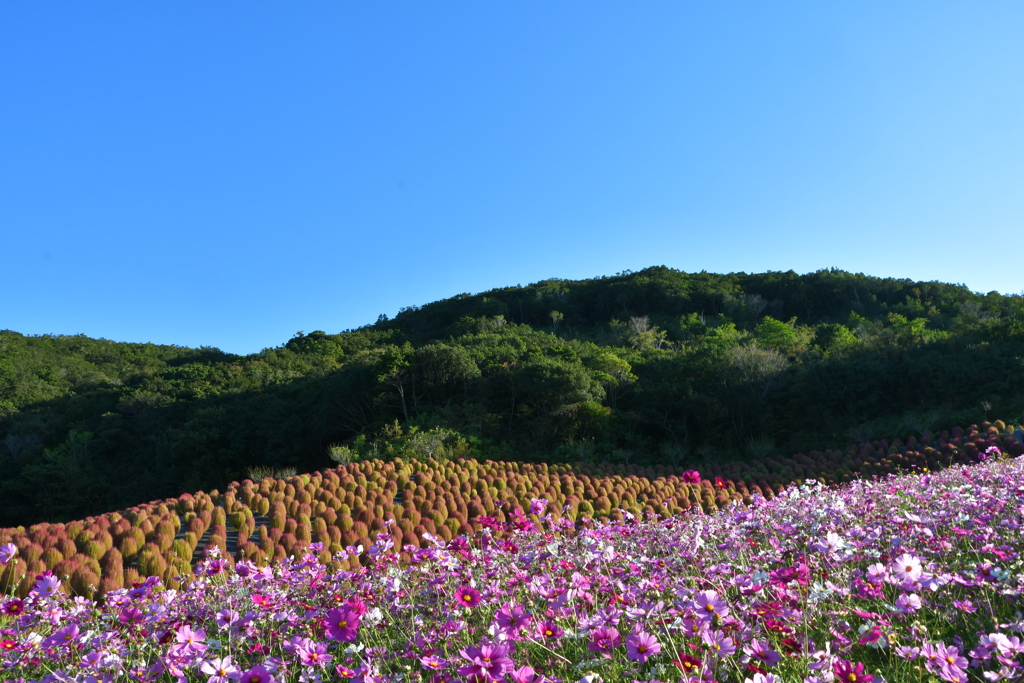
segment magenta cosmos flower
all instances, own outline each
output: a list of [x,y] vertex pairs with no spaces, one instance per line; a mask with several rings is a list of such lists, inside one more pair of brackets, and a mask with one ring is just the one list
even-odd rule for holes
[[457,603],[462,606],[470,608],[476,607],[482,600],[480,592],[468,585],[463,585],[458,588],[455,593],[455,598]]
[[328,611],[326,617],[326,635],[328,639],[341,642],[351,642],[356,640],[360,623],[359,613],[351,607],[346,606],[341,608],[334,608]]
[[537,624],[536,633],[540,638],[547,639],[556,639],[561,637],[564,633],[563,629],[555,622],[549,619]]
[[470,646],[460,651],[461,656],[471,663],[458,668],[458,673],[468,678],[477,677],[492,681],[501,681],[506,673],[511,673],[514,669],[514,661],[507,656],[511,648],[510,644],[505,643],[496,645],[486,644],[479,647]]
[[833,665],[833,671],[837,680],[842,683],[870,683],[873,679],[873,675],[864,673],[864,664],[859,662],[855,664],[849,661],[839,659]]
[[587,646],[592,652],[607,653],[621,645],[621,636],[617,629],[613,627],[603,627],[594,630],[591,634],[591,639]]
[[494,615],[495,630],[510,637],[514,637],[518,634],[520,629],[528,627],[532,620],[531,616],[522,605],[505,604]]
[[239,679],[241,683],[275,683],[275,679],[267,668],[263,665],[259,664],[244,672]]

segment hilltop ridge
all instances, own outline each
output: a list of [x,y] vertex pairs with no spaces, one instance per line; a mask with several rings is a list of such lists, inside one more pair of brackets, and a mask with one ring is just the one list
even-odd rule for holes
[[750,458],[916,432],[947,424],[979,423],[996,414],[1018,421],[1024,410],[1024,299],[995,293],[979,295],[960,285],[877,278],[842,271],[690,274],[662,266],[580,281],[552,279],[413,306],[354,331],[300,333],[278,347],[241,357],[214,349],[119,343],[79,336],[29,336],[0,331],[0,494],[7,503],[0,512],[0,526],[73,519],[191,490],[218,488],[254,467],[317,469],[335,459],[425,455],[548,462],[605,461],[644,465],[681,465],[690,460]]

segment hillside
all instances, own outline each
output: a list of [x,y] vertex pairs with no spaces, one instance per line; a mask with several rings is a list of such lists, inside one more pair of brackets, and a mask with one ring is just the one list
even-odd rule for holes
[[0,594],[28,595],[42,574],[52,570],[68,594],[96,598],[155,576],[172,589],[192,582],[215,547],[226,566],[245,561],[264,567],[311,553],[333,572],[371,566],[379,554],[370,548],[386,545],[396,552],[392,559],[407,565],[438,542],[457,549],[484,532],[491,541],[503,541],[521,531],[548,523],[567,530],[613,520],[711,516],[741,504],[755,507],[794,486],[823,484],[831,488],[900,473],[923,473],[1024,456],[1024,431],[998,420],[924,435],[848,444],[845,448],[771,457],[762,460],[700,463],[699,470],[603,463],[558,464],[415,458],[371,459],[286,478],[269,476],[230,482],[223,491],[198,491],[66,523],[41,523],[0,530],[0,547],[17,548],[18,558],[0,570]]
[[961,286],[874,278],[837,271],[715,275],[657,268],[582,281],[553,280],[453,298],[403,310],[394,318],[342,333],[301,332],[281,346],[244,357],[198,349],[0,331],[0,526],[73,519],[242,479],[251,468],[315,470],[331,462],[378,457],[484,458],[555,463],[577,461],[669,466],[786,453],[982,421],[998,414],[1018,423],[1024,412],[1024,302],[1020,296],[978,295]]

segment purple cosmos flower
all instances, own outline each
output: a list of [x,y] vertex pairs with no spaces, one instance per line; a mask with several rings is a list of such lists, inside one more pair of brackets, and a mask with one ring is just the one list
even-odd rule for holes
[[922,603],[921,599],[917,594],[909,593],[902,593],[897,599],[895,606],[899,612],[906,614],[914,613],[922,608]]
[[60,581],[50,570],[41,575],[35,583],[33,588],[32,593],[42,598],[50,597],[60,588]]
[[549,500],[544,498],[531,498],[530,513],[539,515],[543,513],[549,504]]
[[591,638],[588,647],[591,651],[607,654],[621,644],[621,637],[619,631],[613,627],[602,627],[595,630],[591,633]]
[[705,630],[701,632],[701,637],[703,641],[707,646],[711,653],[718,657],[726,657],[735,653],[737,648],[732,638],[727,635],[723,630]]
[[225,609],[217,612],[215,616],[215,621],[221,629],[226,629],[241,618],[238,612],[233,610]]
[[468,585],[462,585],[456,590],[455,595],[456,602],[460,605],[469,608],[477,607],[482,600],[480,592],[474,588]]
[[479,647],[470,646],[460,651],[461,656],[470,662],[469,664],[458,668],[458,674],[468,677],[479,677],[498,682],[506,674],[511,672],[514,668],[514,661],[507,656],[511,648],[510,644],[504,643],[495,645],[486,644]]
[[532,620],[531,616],[522,605],[505,604],[494,614],[495,631],[510,637],[515,637],[518,633],[520,629],[528,627]]
[[699,618],[703,620],[709,621],[715,616],[723,618],[729,615],[729,607],[727,602],[723,599],[714,590],[706,590],[698,593],[694,598],[693,606]]
[[626,643],[627,659],[643,663],[647,661],[651,656],[658,654],[661,650],[661,646],[653,635],[646,632],[640,632],[627,636]]
[[775,666],[781,659],[781,655],[772,649],[770,643],[762,640],[754,639],[748,646],[744,646],[744,651],[750,658],[753,663],[762,664],[768,666]]
[[121,624],[141,624],[145,620],[145,616],[141,610],[134,606],[127,606],[120,611],[118,615],[118,619]]
[[18,550],[17,546],[12,543],[7,543],[0,546],[0,565],[5,564],[17,554]]
[[351,642],[356,640],[360,623],[360,617],[358,611],[352,607],[347,606],[340,608],[333,608],[326,613],[326,623],[327,629],[326,634],[328,639],[341,642]]
[[705,621],[701,619],[697,619],[689,617],[684,617],[682,621],[683,630],[688,636],[696,638],[701,637],[704,632],[710,630],[709,621]]
[[223,658],[216,658],[203,662],[200,668],[202,672],[209,676],[207,683],[226,683],[229,681],[240,681],[242,673],[233,663],[230,655]]
[[895,648],[895,654],[900,657],[909,661],[913,661],[919,657],[921,653],[921,648],[919,647],[905,645],[903,646],[899,646]]
[[925,661],[926,668],[932,673],[938,674],[942,664],[941,656],[944,652],[940,647],[930,643],[925,643],[921,648],[921,656]]
[[58,630],[48,637],[41,641],[42,647],[47,648],[63,645],[76,641],[79,634],[79,627],[75,624],[71,624]]

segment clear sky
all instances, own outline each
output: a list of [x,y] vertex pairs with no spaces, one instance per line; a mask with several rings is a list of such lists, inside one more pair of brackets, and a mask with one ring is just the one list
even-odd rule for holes
[[447,0],[436,2],[4,2],[0,13],[0,329],[195,346],[246,354],[282,344],[298,330],[336,332],[374,322],[378,315],[458,294],[558,277],[576,280],[662,264],[686,271],[809,271],[831,267],[881,276],[962,283],[979,292],[1024,290],[1024,4],[1017,2],[782,2]]

